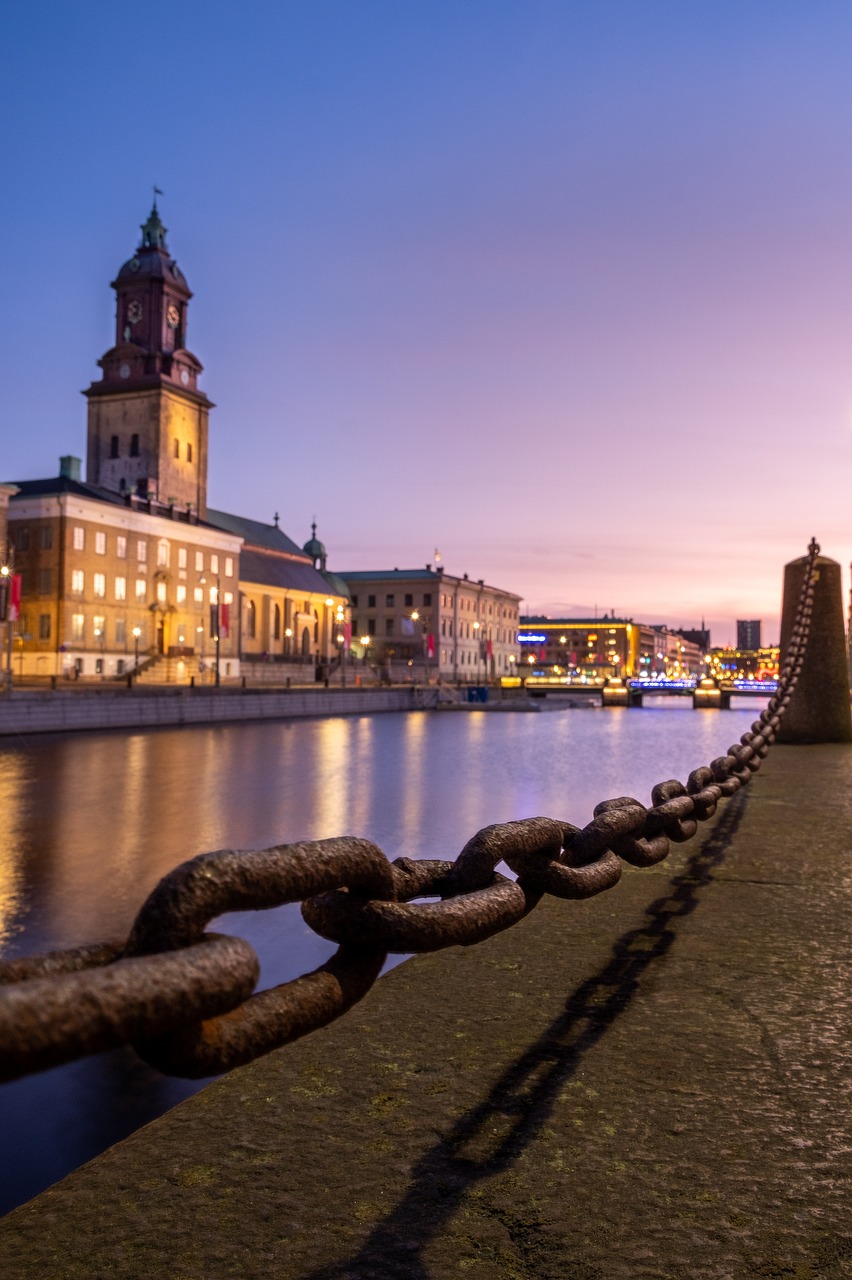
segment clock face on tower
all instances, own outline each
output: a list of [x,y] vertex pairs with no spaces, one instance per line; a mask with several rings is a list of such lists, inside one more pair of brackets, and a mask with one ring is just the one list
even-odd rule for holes
[[127,309],[127,318],[132,325],[136,325],[141,321],[143,313],[142,303],[139,300],[135,299],[129,302]]
[[180,320],[180,313],[178,307],[174,304],[170,304],[167,310],[167,322],[170,328],[175,329],[177,328]]

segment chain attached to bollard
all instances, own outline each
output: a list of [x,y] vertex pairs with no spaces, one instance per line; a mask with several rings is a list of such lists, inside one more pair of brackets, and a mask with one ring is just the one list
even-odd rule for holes
[[[749,783],[776,736],[801,671],[810,628],[818,544],[812,538],[794,623],[775,694],[747,733],[722,756],[691,772],[685,786],[675,779],[656,784],[649,809],[630,796],[602,801],[583,829],[553,818],[539,817],[485,827],[468,841],[455,861],[389,860],[374,843],[351,836],[245,852],[227,850],[201,855],[177,867],[160,881],[139,911],[127,942],[109,942],[0,964],[0,1082],[124,1044],[133,1044],[140,1056],[164,1072],[194,1078],[223,1072],[260,1056],[334,1020],[360,1000],[376,981],[388,952],[419,953],[478,942],[517,923],[546,895],[581,900],[611,888],[620,880],[622,862],[645,868],[666,858],[671,842],[687,841],[716,811],[719,801]],[[264,909],[299,901],[304,919],[317,933],[339,945],[327,964],[288,983],[257,993],[259,963],[251,945],[242,939],[205,933],[209,920],[231,911]],[[515,882],[495,872],[502,861],[517,875]]]

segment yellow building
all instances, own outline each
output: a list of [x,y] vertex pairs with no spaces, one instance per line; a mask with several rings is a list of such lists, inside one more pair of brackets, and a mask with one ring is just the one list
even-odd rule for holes
[[[192,292],[166,244],[166,232],[154,203],[133,256],[122,265],[112,285],[116,295],[115,343],[99,361],[103,376],[88,387],[87,478],[83,482],[77,458],[62,458],[59,477],[19,482],[9,504],[9,532],[15,571],[22,574],[22,612],[14,635],[14,671],[20,676],[114,678],[143,667],[145,679],[179,680],[239,677],[243,652],[247,660],[301,656],[314,663],[332,653],[330,634],[343,599],[315,568],[310,553],[299,549],[277,526],[207,510],[208,418],[213,406],[197,383],[203,365],[186,347],[188,307]],[[248,579],[241,568],[244,542]]]

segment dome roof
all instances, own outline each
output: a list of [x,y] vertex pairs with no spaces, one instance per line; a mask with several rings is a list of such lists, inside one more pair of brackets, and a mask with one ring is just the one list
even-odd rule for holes
[[315,560],[326,558],[327,553],[325,545],[316,537],[316,523],[312,522],[312,537],[304,545],[303,549],[305,553]]

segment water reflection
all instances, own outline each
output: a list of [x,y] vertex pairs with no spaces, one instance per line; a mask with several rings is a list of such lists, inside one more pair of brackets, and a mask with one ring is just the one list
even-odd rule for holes
[[[666,703],[637,711],[615,708],[524,714],[403,714],[41,739],[0,745],[0,800],[5,838],[0,849],[0,955],[14,956],[124,935],[146,893],[171,867],[201,851],[225,847],[248,848],[349,833],[371,838],[391,856],[453,858],[479,826],[542,813],[584,825],[599,799],[627,793],[647,802],[654,781],[680,776],[719,754],[746,729],[756,713],[754,702],[741,711],[693,713],[686,705]],[[0,1165],[0,1209],[10,1208],[200,1087],[161,1078],[123,1050],[0,1088],[0,1122],[16,1162]],[[306,928],[296,906],[227,917],[223,927],[252,941],[261,959],[263,985],[284,981],[322,962],[333,948]]]

